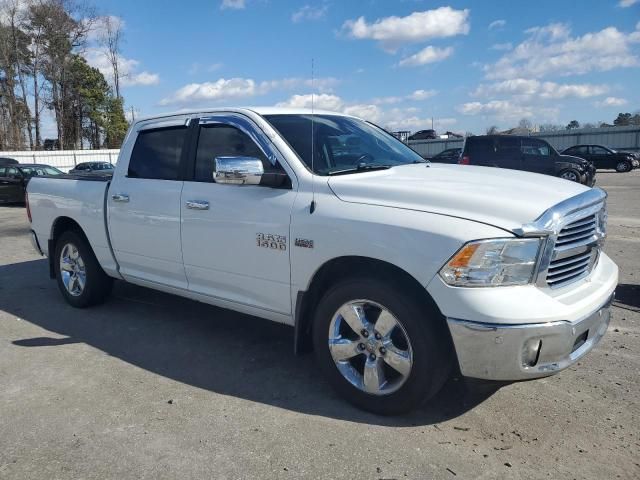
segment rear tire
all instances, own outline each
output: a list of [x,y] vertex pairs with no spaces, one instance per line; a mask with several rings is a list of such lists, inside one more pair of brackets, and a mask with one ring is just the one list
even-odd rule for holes
[[572,169],[568,169],[561,172],[560,171],[559,177],[564,179],[578,183],[581,183],[581,177],[580,173],[575,170]]
[[616,171],[620,173],[629,172],[632,168],[632,166],[630,162],[626,161],[621,161],[617,163],[616,167]]
[[84,308],[104,302],[111,291],[114,279],[106,275],[96,258],[90,246],[84,236],[75,231],[66,231],[60,235],[57,241],[53,260],[57,284],[65,300],[72,306],[78,308]]
[[[351,278],[343,281],[328,290],[317,307],[313,325],[314,349],[318,366],[335,390],[351,403],[360,408],[381,415],[392,415],[407,412],[416,408],[439,391],[447,378],[452,365],[447,341],[437,323],[441,314],[436,308],[407,293],[407,290],[376,279],[366,278]],[[354,313],[350,320],[346,320],[350,313]]]

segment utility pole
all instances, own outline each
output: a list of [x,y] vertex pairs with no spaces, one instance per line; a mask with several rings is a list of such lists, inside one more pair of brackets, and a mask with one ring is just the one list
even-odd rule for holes
[[131,106],[131,113],[132,123],[135,122],[135,115],[134,108],[135,107]]

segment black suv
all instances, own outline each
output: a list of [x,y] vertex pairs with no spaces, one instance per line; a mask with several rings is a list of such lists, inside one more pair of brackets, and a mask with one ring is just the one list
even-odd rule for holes
[[627,172],[638,166],[638,160],[633,153],[617,151],[601,145],[576,145],[566,149],[561,153],[568,155],[579,157],[587,160],[593,162],[596,168],[605,169],[615,169],[619,172]]
[[595,185],[595,167],[588,161],[578,157],[561,155],[548,143],[541,139],[525,136],[499,135],[488,135],[484,136],[471,136],[466,139],[459,164],[499,167],[532,172],[556,176],[590,186]]

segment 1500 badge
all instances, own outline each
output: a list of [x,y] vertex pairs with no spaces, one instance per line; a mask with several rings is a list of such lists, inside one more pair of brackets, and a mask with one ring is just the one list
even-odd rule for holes
[[286,236],[271,234],[257,233],[256,239],[258,247],[267,248],[276,250],[285,251],[287,247],[287,240]]

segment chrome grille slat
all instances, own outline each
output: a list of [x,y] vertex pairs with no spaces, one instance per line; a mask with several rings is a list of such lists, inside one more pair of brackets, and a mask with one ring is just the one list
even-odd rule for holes
[[587,252],[585,253],[570,257],[560,258],[554,261],[553,264],[549,267],[549,271],[550,270],[564,266],[568,264],[577,262],[585,259],[589,259],[591,255],[591,252]]
[[553,249],[546,273],[546,284],[552,287],[557,287],[571,283],[587,275],[593,266],[598,250],[596,242],[598,238],[597,222],[598,216],[591,210],[589,214],[570,223],[561,228],[556,237]]
[[584,232],[590,232],[592,233],[595,229],[595,222],[591,222],[588,224],[583,225],[585,226],[577,227],[573,228],[566,233],[559,236],[559,240],[563,240],[568,237],[571,236],[583,233]]
[[547,279],[550,280],[557,278],[558,275],[574,270],[578,270],[580,269],[584,270],[588,265],[591,259],[589,255],[589,257],[581,261],[563,268],[552,270],[550,269],[547,276]]

